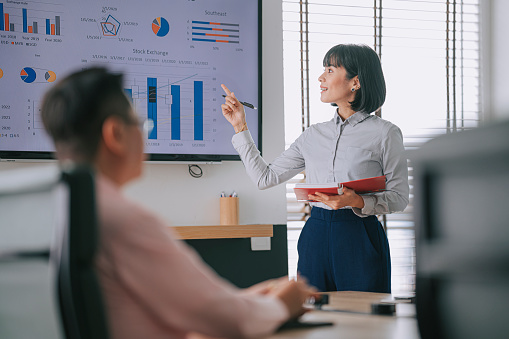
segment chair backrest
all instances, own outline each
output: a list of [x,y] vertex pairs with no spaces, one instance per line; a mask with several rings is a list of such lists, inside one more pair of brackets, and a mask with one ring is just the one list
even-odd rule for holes
[[58,266],[59,297],[63,323],[67,338],[72,339],[105,339],[109,337],[105,310],[100,286],[94,265],[96,253],[99,245],[99,233],[96,209],[94,176],[89,168],[79,167],[63,172],[63,180],[69,188],[69,220],[68,227],[61,228],[61,241],[56,240],[56,258]]
[[94,270],[94,262],[99,240],[95,202],[94,177],[89,168],[75,167],[62,172],[54,168],[38,168],[10,173],[3,172],[0,179],[0,301],[0,338],[30,338],[107,339],[109,335],[100,286]]

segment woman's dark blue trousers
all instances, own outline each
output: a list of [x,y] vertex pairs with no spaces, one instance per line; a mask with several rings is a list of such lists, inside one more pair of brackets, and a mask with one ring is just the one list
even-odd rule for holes
[[299,255],[298,268],[299,275],[307,278],[310,284],[322,291],[359,291],[391,293],[391,273],[390,252],[387,237],[381,225],[376,216],[362,217],[357,216],[351,209],[329,210],[313,206],[310,216],[301,233],[298,243],[298,251]]

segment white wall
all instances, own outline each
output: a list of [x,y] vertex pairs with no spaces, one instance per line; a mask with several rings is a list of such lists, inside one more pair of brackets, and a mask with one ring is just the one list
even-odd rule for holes
[[486,114],[486,121],[508,119],[509,117],[509,41],[509,26],[507,23],[507,17],[509,14],[509,2],[505,0],[481,0],[482,22],[481,28],[482,32],[481,47],[482,69],[483,78],[482,83],[482,89],[484,97],[483,104],[483,110]]
[[[224,162],[219,165],[200,165],[204,173],[202,178],[196,179],[189,176],[187,164],[159,164],[147,163],[142,178],[126,188],[127,195],[154,210],[172,225],[208,225],[219,224],[219,196],[222,191],[229,192],[234,190],[239,194],[240,212],[240,224],[264,223],[286,224],[286,201],[284,184],[264,191],[259,191],[246,175],[242,162]],[[262,76],[263,80],[262,105],[262,145],[264,158],[269,162],[284,150],[283,80],[282,33],[282,11],[281,0],[263,0],[263,35]],[[0,171],[25,167],[40,166],[40,164],[26,163],[0,163]]]

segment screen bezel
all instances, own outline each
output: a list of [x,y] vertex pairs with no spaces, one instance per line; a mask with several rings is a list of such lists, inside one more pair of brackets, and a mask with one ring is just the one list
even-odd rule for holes
[[[147,153],[147,161],[155,161],[170,162],[174,161],[183,162],[210,162],[233,161],[241,161],[239,154],[181,154]],[[258,0],[258,104],[258,148],[261,154],[262,150],[262,65],[262,0]],[[56,160],[54,152],[20,151],[8,151],[0,150],[0,161],[8,160],[10,161],[51,160]]]

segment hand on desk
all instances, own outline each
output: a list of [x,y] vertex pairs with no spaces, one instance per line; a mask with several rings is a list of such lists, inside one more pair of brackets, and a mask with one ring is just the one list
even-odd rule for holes
[[251,293],[255,293],[276,296],[284,303],[288,310],[290,315],[290,319],[299,317],[307,311],[303,306],[304,302],[311,296],[319,295],[314,287],[309,286],[304,278],[299,278],[299,281],[292,280],[288,280],[288,277],[283,277],[278,279],[266,281],[255,285],[247,289],[246,292]]
[[[290,280],[286,276],[278,279],[268,280],[252,286],[243,290],[243,293],[252,294],[272,295],[280,299],[289,311],[290,316],[288,320],[297,318],[309,310],[304,308],[304,303],[310,296],[320,296],[316,289],[308,285],[305,279],[300,277],[298,281]],[[190,333],[187,338],[190,339],[221,339],[211,337],[197,333]]]
[[335,210],[342,208],[346,206],[355,207],[362,209],[364,206],[364,202],[363,198],[359,195],[355,193],[355,191],[346,187],[342,187],[343,194],[339,195],[329,195],[318,192],[314,195],[312,194],[308,195],[310,200],[323,203]]

